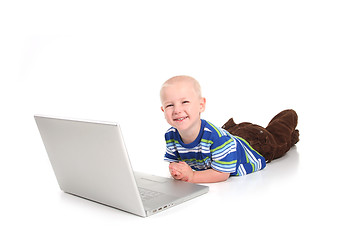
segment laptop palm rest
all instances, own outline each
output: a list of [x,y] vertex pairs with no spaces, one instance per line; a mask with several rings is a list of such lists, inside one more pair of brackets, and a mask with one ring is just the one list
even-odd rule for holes
[[208,187],[203,186],[196,184],[175,180],[171,178],[162,177],[138,172],[134,172],[136,181],[138,187],[161,193],[160,195],[151,199],[147,200],[143,200],[143,204],[146,211],[150,215],[159,211],[176,205],[208,192]]

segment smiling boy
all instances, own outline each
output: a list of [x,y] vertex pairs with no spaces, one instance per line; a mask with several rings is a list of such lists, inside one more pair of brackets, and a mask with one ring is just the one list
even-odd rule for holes
[[201,183],[210,182],[218,182],[227,180],[231,176],[245,175],[263,169],[266,165],[265,159],[248,144],[244,139],[232,135],[225,130],[217,127],[205,120],[201,119],[201,113],[205,111],[206,99],[202,97],[200,85],[194,78],[187,76],[176,76],[166,81],[162,86],[160,94],[162,104],[161,109],[164,113],[167,122],[172,126],[165,134],[166,146],[165,160],[170,162],[169,167],[170,172],[173,178],[184,181]]

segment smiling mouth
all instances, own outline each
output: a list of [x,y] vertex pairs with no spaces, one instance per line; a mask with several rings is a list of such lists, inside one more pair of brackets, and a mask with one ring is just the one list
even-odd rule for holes
[[185,117],[174,119],[174,121],[179,122],[180,122],[188,118],[188,116]]

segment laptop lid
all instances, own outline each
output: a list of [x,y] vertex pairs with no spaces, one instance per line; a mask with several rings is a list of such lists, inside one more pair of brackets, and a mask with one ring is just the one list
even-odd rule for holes
[[142,201],[137,186],[130,162],[128,158],[126,149],[119,125],[115,123],[107,122],[83,121],[68,119],[53,118],[45,116],[35,115],[35,119],[49,158],[60,188],[65,192],[85,198],[141,216],[146,216]]

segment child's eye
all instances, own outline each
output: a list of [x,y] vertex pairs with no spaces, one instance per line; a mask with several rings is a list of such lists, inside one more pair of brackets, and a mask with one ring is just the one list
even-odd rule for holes
[[167,104],[165,108],[172,107],[174,105],[172,104],[168,104],[168,106]]
[[181,103],[185,104],[190,102],[189,101],[184,101]]

